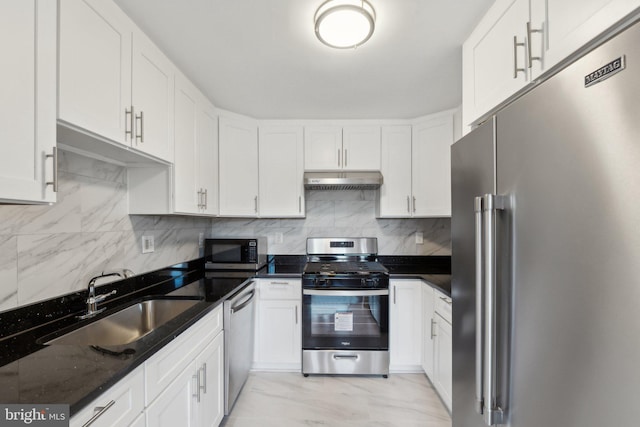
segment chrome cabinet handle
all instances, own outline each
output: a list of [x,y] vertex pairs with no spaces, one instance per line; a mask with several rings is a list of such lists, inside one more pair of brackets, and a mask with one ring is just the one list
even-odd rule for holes
[[531,41],[533,33],[543,33],[543,29],[532,29],[531,22],[527,22],[526,26],[527,32],[527,38],[528,68],[531,69],[534,61],[538,61],[542,62],[542,56],[532,56],[532,41]]
[[446,303],[446,304],[451,305],[452,305],[452,299],[445,297],[440,297],[440,299]]
[[417,197],[413,196],[413,213],[417,212],[416,211],[416,198]]
[[298,322],[298,307],[299,306],[295,305],[295,323],[297,326]]
[[200,379],[199,370],[192,378],[194,379],[195,385],[195,392],[193,392],[192,397],[196,397],[197,398],[197,402],[199,403],[201,399],[200,392]]
[[255,196],[254,199],[254,210],[256,214],[258,211],[258,196]]
[[201,372],[202,370],[202,377],[203,379],[200,385],[200,388],[206,395],[207,391],[207,379],[206,375],[207,365],[205,361],[200,369]]
[[483,405],[483,412],[485,423],[489,425],[503,424],[504,412],[497,402],[496,359],[497,349],[495,299],[497,262],[496,258],[495,231],[495,212],[504,208],[503,198],[492,194],[483,195],[482,207],[484,236],[484,310],[484,345],[483,372],[484,376]]
[[301,196],[299,196],[299,213],[301,213]]
[[[134,124],[133,120],[134,114],[134,109],[132,105],[130,110],[126,108],[125,109],[125,141],[127,140],[127,136],[129,136],[129,141],[133,141],[133,132]],[[127,119],[128,116],[128,121]]]
[[53,147],[52,154],[46,154],[44,159],[52,158],[53,168],[53,176],[52,181],[45,182],[45,186],[51,185],[53,188],[53,192],[56,193],[58,192],[58,182],[59,184],[58,175],[58,151],[57,147]]
[[206,210],[208,207],[208,189],[205,189],[203,190],[204,194],[204,204],[203,208]]
[[344,167],[347,167],[348,163],[347,150],[345,147],[344,152]]
[[517,41],[517,36],[514,36],[513,40],[514,58],[514,70],[513,79],[517,79],[519,71],[520,72],[524,72],[526,77],[526,68],[518,68],[517,62],[518,64],[517,56],[518,58],[517,51],[518,47],[524,47],[525,43],[524,42],[520,43]]
[[105,406],[101,407],[95,407],[93,412],[97,412],[84,424],[83,423],[83,427],[87,427],[94,423],[97,419],[101,416],[109,409],[115,404],[115,400],[110,400]]
[[433,340],[436,335],[435,327],[436,325],[436,321],[433,317],[431,320],[431,334],[430,338]]
[[201,209],[202,207],[202,189],[198,190],[197,193],[198,201],[197,205],[198,209]]
[[[136,129],[136,134],[135,139],[141,143],[144,143],[144,120],[143,111],[141,111],[139,115],[135,115]],[[137,129],[138,131],[137,124],[139,120],[140,126],[140,132],[138,135]]]
[[338,167],[342,166],[341,165],[341,151],[343,150],[339,149],[338,150]]
[[396,298],[397,290],[397,286],[394,285],[393,290],[394,291],[393,294],[393,302],[395,306],[396,303]]

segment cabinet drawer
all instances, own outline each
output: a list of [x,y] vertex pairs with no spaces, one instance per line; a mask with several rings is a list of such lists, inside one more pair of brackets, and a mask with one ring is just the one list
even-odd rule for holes
[[261,279],[259,282],[259,293],[260,299],[265,300],[301,299],[301,279]]
[[222,305],[219,305],[215,310],[207,315],[187,331],[175,339],[159,352],[145,362],[146,376],[146,404],[148,405],[183,371],[196,356],[222,329]]
[[444,319],[448,322],[452,324],[452,299],[439,292],[435,292],[436,299],[435,302],[435,311]]
[[93,417],[102,410],[104,411],[91,425],[95,427],[104,426],[128,425],[132,423],[144,409],[144,371],[142,367],[139,367],[117,383],[71,418],[70,423],[70,427],[79,427],[84,425]]

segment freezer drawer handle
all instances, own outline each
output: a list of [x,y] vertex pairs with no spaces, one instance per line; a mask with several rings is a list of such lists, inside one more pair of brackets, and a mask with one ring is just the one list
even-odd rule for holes
[[475,197],[475,271],[475,281],[476,303],[475,312],[476,316],[475,349],[475,360],[476,364],[475,369],[476,381],[475,379],[476,393],[476,412],[482,415],[484,406],[483,397],[483,381],[482,350],[483,346],[482,339],[483,312],[482,285],[483,284],[482,277],[483,268],[482,251],[482,197]]
[[483,317],[484,321],[484,332],[482,340],[483,348],[483,356],[482,360],[483,366],[482,374],[483,384],[483,393],[481,398],[483,402],[483,414],[485,423],[490,426],[503,423],[506,418],[502,408],[498,405],[496,387],[496,353],[497,349],[495,299],[497,260],[495,240],[495,215],[497,210],[503,210],[505,206],[505,197],[487,194],[483,196],[481,209],[483,230],[482,237],[484,237],[482,259],[484,263],[483,267],[484,291],[482,296],[484,307]]

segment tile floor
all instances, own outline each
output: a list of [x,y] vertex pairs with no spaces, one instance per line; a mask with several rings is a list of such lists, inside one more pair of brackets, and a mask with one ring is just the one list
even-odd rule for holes
[[251,373],[230,415],[224,419],[221,425],[227,427],[343,426],[348,427],[380,426],[391,427],[451,427],[451,418],[424,374],[390,374],[388,380],[380,377],[330,376],[310,376],[306,378],[298,373],[260,373]]

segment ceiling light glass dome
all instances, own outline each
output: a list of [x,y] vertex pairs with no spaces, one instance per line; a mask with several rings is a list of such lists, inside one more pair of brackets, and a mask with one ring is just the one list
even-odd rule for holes
[[316,35],[321,42],[331,47],[340,49],[355,48],[363,44],[372,36],[375,26],[375,11],[369,2],[365,0],[328,0],[319,7],[314,18]]

